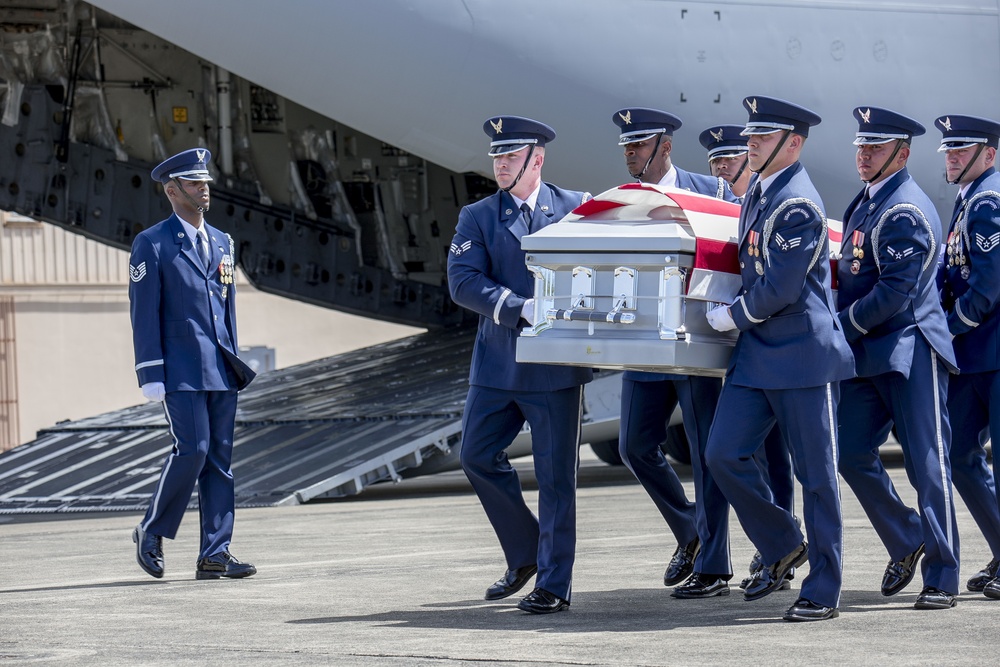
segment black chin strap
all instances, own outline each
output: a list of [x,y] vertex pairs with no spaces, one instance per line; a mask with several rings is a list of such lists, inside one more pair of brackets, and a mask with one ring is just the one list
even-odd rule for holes
[[950,181],[951,184],[960,184],[962,179],[976,161],[986,146],[986,144],[979,144],[977,150],[972,159],[968,162],[966,167],[961,173],[954,181]]
[[783,130],[784,133],[781,139],[777,144],[771,154],[759,170],[750,169],[754,172],[760,174],[766,169],[776,156],[778,152],[782,147],[790,135],[790,130]]
[[505,192],[509,192],[512,188],[516,186],[526,169],[532,157],[535,145],[533,143],[529,149],[529,153],[528,153],[524,162],[517,176],[511,184],[511,185],[505,188],[500,188]]
[[748,154],[744,154],[744,161],[739,169],[731,181],[729,181],[731,187],[734,187],[736,183],[740,178],[746,169],[748,165]]
[[202,214],[208,211],[209,207],[198,204],[185,190],[177,178],[173,178],[172,180],[177,186],[182,195],[186,198],[188,202]]
[[662,141],[663,133],[659,133],[655,144],[653,150],[644,167],[637,175],[630,172],[630,175],[638,181],[636,182],[641,182],[641,178],[646,172],[651,164],[652,160],[656,157],[660,145]]
[[903,145],[904,140],[900,139],[897,142],[896,146],[892,153],[879,170],[873,177],[867,180],[862,181],[866,183],[871,183],[878,180],[878,179],[889,166],[896,156]]

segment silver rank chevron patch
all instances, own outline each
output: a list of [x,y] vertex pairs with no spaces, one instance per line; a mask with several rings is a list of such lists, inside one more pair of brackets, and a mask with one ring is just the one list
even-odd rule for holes
[[903,259],[912,255],[914,251],[912,247],[907,248],[902,251],[898,251],[894,249],[890,246],[887,246],[886,250],[889,255],[894,259],[898,261]]
[[787,240],[786,240],[779,234],[775,234],[775,239],[780,250],[785,251],[798,247],[801,243],[801,237],[797,237]]
[[1000,232],[997,232],[987,237],[979,233],[974,234],[975,238],[976,244],[980,250],[986,253],[990,252],[1000,244]]
[[137,266],[129,265],[129,269],[130,277],[132,282],[140,282],[146,275],[146,264],[144,260]]
[[450,246],[450,252],[455,255],[459,256],[470,249],[472,245],[471,241],[466,241],[460,245],[453,243]]

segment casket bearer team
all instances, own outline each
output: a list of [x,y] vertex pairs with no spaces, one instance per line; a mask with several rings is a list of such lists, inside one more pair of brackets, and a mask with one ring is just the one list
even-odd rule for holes
[[[753,173],[749,166],[747,139],[742,133],[744,125],[724,124],[705,129],[699,136],[699,141],[707,152],[711,175],[726,180],[731,190],[741,204],[746,193]],[[781,438],[780,429],[773,427],[765,439],[763,448],[755,454],[773,494],[775,503],[794,514],[794,481],[789,453]],[[751,576],[763,566],[758,551],[750,562],[749,572]],[[740,582],[740,588],[745,588],[750,582],[750,576]]]
[[[518,603],[518,608],[531,613],[551,613],[566,609],[570,603],[576,534],[576,487],[583,385],[593,377],[589,369],[515,362],[515,345],[521,328],[534,323],[533,279],[527,268],[520,237],[559,220],[590,196],[585,193],[565,190],[540,180],[547,145],[556,135],[546,124],[521,117],[504,115],[491,118],[484,124],[499,192],[461,209],[448,260],[449,287],[454,302],[481,315],[470,368],[470,387],[464,412],[461,462],[498,537],[506,559],[507,572],[485,592],[488,600],[505,598],[520,590],[537,570],[536,588]],[[530,426],[539,498],[537,519],[525,503],[517,474],[504,453],[526,421]]]
[[238,358],[234,274],[234,245],[230,236],[208,225],[203,218],[210,204],[208,163],[212,155],[205,149],[189,149],[166,160],[152,170],[152,179],[161,182],[174,214],[137,235],[131,250],[129,293],[137,377],[145,398],[163,402],[173,446],[163,466],[161,476],[145,516],[133,533],[140,568],[156,578],[164,576],[163,537],[174,538],[197,481],[201,527],[201,545],[195,573],[197,579],[240,578],[256,574],[255,566],[239,561],[228,552],[234,526],[234,482],[231,465],[238,392],[254,378],[254,372]]
[[[644,487],[676,538],[678,545],[664,573],[664,585],[674,586],[683,582],[671,595],[681,598],[700,598],[729,594],[728,580],[732,577],[728,535],[728,504],[703,462],[704,450],[721,387],[721,379],[715,378],[634,371],[623,373],[619,446],[622,460]],[[624,147],[624,158],[630,175],[640,182],[680,188],[732,201],[736,200],[723,179],[685,172],[671,163],[672,135],[683,123],[676,115],[654,109],[631,106],[615,112],[611,119],[620,128],[619,145]],[[696,504],[689,503],[680,480],[660,449],[670,417],[679,402],[682,411],[684,427],[689,441],[695,488]]]
[[[836,464],[836,413],[840,381],[854,376],[854,360],[832,307],[827,223],[819,196],[799,160],[810,127],[820,123],[820,117],[805,108],[774,98],[753,95],[742,102],[749,113],[746,129],[750,167],[757,175],[741,211],[738,248],[743,287],[732,305],[709,310],[708,322],[718,331],[739,330],[706,451],[707,465],[737,514],[746,534],[761,553],[765,566],[755,574],[744,590],[744,600],[757,600],[780,588],[791,569],[809,560],[809,574],[803,580],[800,596],[783,616],[790,621],[826,620],[837,616],[842,582],[842,523]],[[789,447],[796,475],[803,487],[803,518],[808,546],[792,513],[772,503],[771,492],[752,457],[776,422]]]
[[[855,137],[857,170],[865,186],[847,208],[841,253],[837,265],[838,285],[837,306],[841,324],[853,352],[858,377],[842,382],[839,413],[840,472],[857,496],[891,557],[882,579],[881,591],[886,597],[898,593],[911,581],[922,553],[923,590],[914,604],[917,609],[941,609],[953,607],[958,589],[959,547],[948,454],[950,438],[946,400],[950,373],[957,370],[945,316],[937,294],[936,277],[942,226],[933,205],[906,170],[912,138],[924,134],[923,125],[894,111],[866,105],[853,110],[859,126]],[[919,512],[903,504],[877,453],[894,425],[903,450],[908,477],[916,489]]]
[[[1000,123],[988,119],[959,115],[949,115],[936,118],[935,125],[943,133],[939,151],[945,152],[946,179],[960,187],[945,243],[946,247],[939,273],[943,302],[960,374],[951,378],[948,390],[948,407],[952,431],[951,460],[953,481],[988,543],[994,558],[966,583],[970,591],[982,591],[989,598],[1000,599],[1000,520],[995,483],[998,467],[997,444],[1000,440],[1000,248],[1000,176],[995,169]],[[994,443],[993,468],[991,473],[983,444],[989,438]]]

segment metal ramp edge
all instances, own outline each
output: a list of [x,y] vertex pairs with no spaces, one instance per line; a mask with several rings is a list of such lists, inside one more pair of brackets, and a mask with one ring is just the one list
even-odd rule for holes
[[[369,485],[421,474],[417,468],[433,460],[433,472],[456,465],[473,331],[433,331],[265,374],[242,394],[234,442],[233,466],[238,507],[286,505],[356,495]],[[0,455],[0,514],[143,510],[156,487],[164,458],[172,444],[161,406],[148,404],[76,421],[67,421],[41,431],[35,440]]]
[[286,505],[303,503],[317,499],[339,498],[359,494],[365,487],[378,482],[390,481],[397,483],[402,481],[401,471],[419,467],[428,456],[428,452],[439,452],[443,455],[449,455],[458,444],[461,436],[461,419],[418,439],[416,439],[404,446],[396,448],[357,466],[297,491],[274,505]]

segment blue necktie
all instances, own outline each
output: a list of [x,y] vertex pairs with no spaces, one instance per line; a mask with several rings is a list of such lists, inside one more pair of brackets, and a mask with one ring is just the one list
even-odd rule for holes
[[206,239],[204,234],[197,232],[196,234],[197,240],[196,245],[199,256],[206,271],[209,269],[209,258]]
[[864,217],[866,206],[871,199],[868,187],[866,186],[864,193],[858,204],[851,213],[848,219],[849,226],[856,218]]
[[762,187],[758,181],[754,186],[747,201],[747,207],[748,211],[752,211],[758,204],[760,200]]
[[966,202],[965,198],[960,195],[957,199],[956,199],[952,217],[952,225],[957,221]]
[[529,205],[525,202],[519,207],[522,212],[522,217],[525,223],[525,226],[529,234],[533,233],[532,224],[532,211]]

